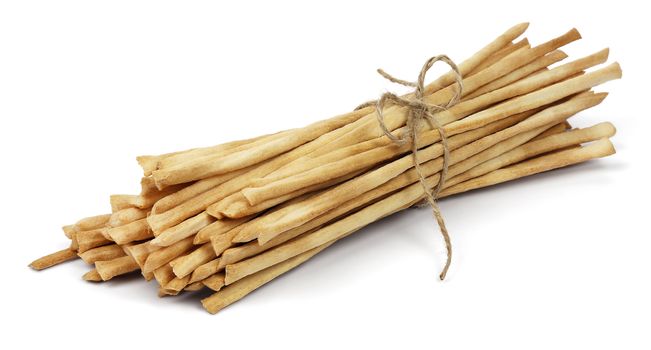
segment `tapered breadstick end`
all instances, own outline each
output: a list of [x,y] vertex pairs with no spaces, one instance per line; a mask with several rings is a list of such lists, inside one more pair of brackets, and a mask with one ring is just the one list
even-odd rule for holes
[[70,260],[75,259],[78,257],[75,251],[68,248],[62,250],[45,256],[35,260],[28,266],[36,270],[41,270],[58,264]]
[[93,269],[83,275],[82,278],[83,280],[93,282],[101,282],[103,281],[101,277],[96,269]]
[[582,38],[581,34],[580,33],[577,28],[572,28],[567,34],[575,40],[578,40]]
[[517,37],[523,34],[528,28],[530,24],[529,22],[522,22],[510,28],[507,32],[511,32]]
[[603,49],[593,55],[598,61],[602,63],[606,61],[608,59],[609,55],[609,48],[604,48],[606,49]]
[[595,133],[596,134],[603,135],[603,137],[611,137],[616,134],[616,129],[614,125],[612,123],[608,122],[604,122],[598,124],[592,127]]

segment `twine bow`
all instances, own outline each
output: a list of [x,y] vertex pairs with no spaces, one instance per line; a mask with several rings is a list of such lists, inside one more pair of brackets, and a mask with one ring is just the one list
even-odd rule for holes
[[[410,142],[414,165],[425,194],[425,199],[433,210],[433,214],[437,222],[446,245],[447,253],[447,261],[440,275],[440,280],[444,279],[451,263],[452,253],[451,241],[444,220],[437,202],[438,195],[444,184],[448,170],[450,154],[445,131],[435,117],[436,113],[446,110],[458,102],[461,96],[463,88],[462,76],[456,64],[446,55],[438,55],[427,60],[423,66],[416,82],[411,82],[395,78],[379,68],[378,73],[391,82],[414,88],[413,99],[402,97],[390,92],[386,92],[376,101],[371,101],[357,107],[357,109],[375,105],[379,125],[386,136],[398,145]],[[443,150],[443,163],[438,182],[434,189],[430,189],[422,172],[418,158],[418,129],[422,120],[427,120],[432,128],[436,129],[439,133]],[[427,103],[424,99],[425,87],[424,81],[428,71],[439,60],[450,66],[455,75],[457,87],[455,94],[445,106]],[[387,127],[384,120],[384,108],[387,103],[408,108],[408,113],[406,123],[406,132],[400,137],[393,134]]]

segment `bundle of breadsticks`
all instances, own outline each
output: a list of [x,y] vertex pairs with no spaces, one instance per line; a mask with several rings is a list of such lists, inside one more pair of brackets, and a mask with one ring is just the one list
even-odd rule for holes
[[[140,194],[110,196],[111,213],[81,219],[62,228],[71,246],[36,260],[30,266],[38,270],[78,257],[93,267],[82,278],[97,283],[138,270],[147,281],[154,279],[159,286],[159,296],[176,295],[185,291],[211,290],[215,292],[201,301],[206,310],[213,314],[268,282],[304,262],[333,243],[378,220],[423,201],[428,187],[440,186],[438,194],[440,198],[611,155],[615,151],[609,139],[616,131],[608,121],[585,128],[572,128],[567,119],[602,102],[607,93],[594,93],[591,88],[622,76],[618,63],[590,70],[608,59],[608,49],[565,63],[558,63],[568,57],[560,48],[581,38],[575,29],[532,48],[526,38],[518,40],[529,24],[515,25],[447,73],[425,86],[421,95],[422,104],[444,105],[457,96],[456,103],[433,114],[436,123],[421,122],[411,144],[396,142],[384,132],[400,137],[411,131],[407,122],[411,107],[397,104],[384,106],[382,124],[378,120],[378,106],[372,105],[297,129],[288,130],[250,139],[137,159],[144,171]],[[413,93],[402,97],[414,100]]]

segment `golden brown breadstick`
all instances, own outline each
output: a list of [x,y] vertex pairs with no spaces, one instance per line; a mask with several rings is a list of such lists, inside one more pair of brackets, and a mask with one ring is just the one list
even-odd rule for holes
[[138,265],[132,257],[127,255],[125,256],[106,261],[98,261],[94,264],[97,271],[101,277],[103,281],[109,280],[117,276],[125,274],[134,271],[138,270]]
[[214,217],[205,212],[204,212],[162,232],[151,241],[152,246],[157,246],[164,247],[169,246],[186,238],[194,235],[202,229],[216,221]]
[[614,154],[615,150],[611,142],[607,139],[601,139],[583,147],[575,148],[570,149],[545,155],[525,161],[503,169],[496,170],[487,174],[456,185],[448,188],[442,191],[442,196],[447,196],[486,186],[493,185],[526,176],[586,161],[591,159],[603,157]]
[[66,261],[72,260],[77,258],[76,252],[67,248],[48,255],[47,255],[35,260],[29,264],[29,268],[30,267],[36,270],[42,270]]
[[93,264],[97,261],[105,260],[109,260],[120,257],[125,255],[125,253],[119,245],[114,244],[107,245],[91,249],[79,254],[79,256],[85,263],[89,264]]
[[153,237],[153,234],[149,228],[146,218],[138,220],[122,226],[109,228],[107,231],[108,236],[115,242],[120,245],[142,240],[148,239]]

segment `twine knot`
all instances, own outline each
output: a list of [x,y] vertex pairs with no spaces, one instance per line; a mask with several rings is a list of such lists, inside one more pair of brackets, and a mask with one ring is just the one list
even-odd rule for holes
[[[445,110],[456,104],[461,98],[463,87],[463,78],[456,64],[446,55],[438,55],[427,60],[423,66],[416,82],[410,82],[393,77],[381,69],[377,69],[378,73],[391,82],[414,88],[413,98],[402,97],[390,92],[384,93],[378,100],[368,102],[357,107],[357,109],[375,105],[379,125],[386,136],[398,145],[411,144],[411,151],[413,158],[414,166],[425,194],[425,199],[432,209],[433,213],[445,242],[447,253],[446,263],[439,276],[442,281],[445,277],[452,260],[452,250],[450,238],[444,220],[437,202],[438,196],[444,184],[448,170],[450,153],[444,129],[436,119],[435,114]],[[438,184],[431,190],[427,184],[425,177],[422,173],[418,156],[418,129],[422,120],[427,120],[432,128],[439,132],[443,153],[443,163],[439,178]],[[425,77],[430,68],[439,60],[450,66],[455,75],[457,87],[455,94],[446,105],[439,105],[427,103],[424,99],[425,87]],[[384,118],[384,108],[387,103],[408,108],[406,123],[406,131],[400,137],[395,135],[387,128]]]

